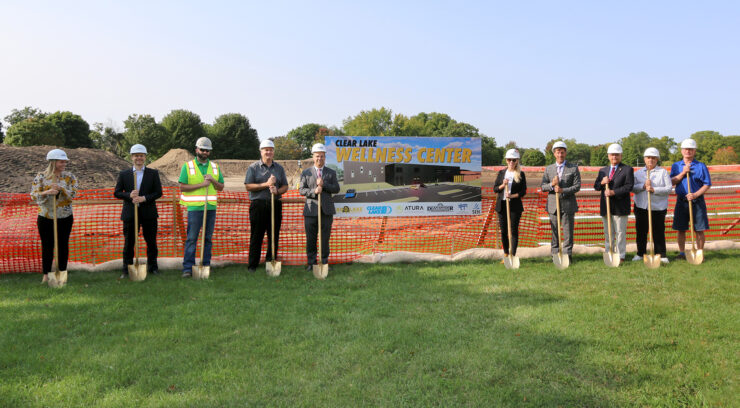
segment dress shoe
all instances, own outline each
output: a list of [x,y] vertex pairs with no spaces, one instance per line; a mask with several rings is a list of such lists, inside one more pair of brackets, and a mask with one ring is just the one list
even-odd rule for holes
[[119,276],[119,280],[121,280],[128,279],[129,277],[128,273],[123,273]]
[[149,274],[155,275],[159,275],[160,273],[158,269],[151,269],[153,270],[149,270],[148,273]]
[[308,265],[305,267],[305,271],[310,272],[313,270],[313,265]]
[[247,271],[249,274],[253,274],[256,273],[256,268],[248,268]]
[[192,276],[192,272],[190,271],[183,271],[182,276],[182,278],[191,278]]

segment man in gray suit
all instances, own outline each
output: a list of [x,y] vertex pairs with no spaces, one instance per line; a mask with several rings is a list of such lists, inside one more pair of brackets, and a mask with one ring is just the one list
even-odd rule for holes
[[[301,173],[299,193],[307,198],[303,211],[307,245],[306,250],[308,263],[307,270],[311,270],[313,265],[316,264],[318,227],[318,211],[321,210],[321,228],[322,232],[321,243],[321,264],[328,264],[329,252],[329,241],[335,210],[332,194],[338,193],[340,189],[335,171],[325,166],[325,160],[326,148],[322,143],[313,144],[312,150],[314,166],[305,170]],[[321,209],[319,209],[318,199],[321,194]]]
[[553,255],[559,252],[558,243],[556,193],[560,193],[561,224],[563,229],[563,252],[569,256],[570,263],[572,263],[572,257],[574,222],[574,215],[579,210],[575,194],[581,189],[581,176],[577,165],[566,161],[567,147],[563,141],[554,142],[552,149],[556,162],[546,167],[541,184],[542,192],[548,192],[547,205],[546,209],[549,215],[552,233],[551,244],[551,251]]

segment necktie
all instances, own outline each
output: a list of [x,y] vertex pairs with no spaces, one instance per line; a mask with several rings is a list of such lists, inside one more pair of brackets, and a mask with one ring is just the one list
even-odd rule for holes
[[317,171],[318,178],[322,178],[322,169],[320,168],[318,168]]
[[609,175],[609,179],[612,180],[615,173],[616,167],[612,167]]
[[558,178],[561,179],[562,177],[563,167],[564,165],[562,164],[557,166],[557,170]]

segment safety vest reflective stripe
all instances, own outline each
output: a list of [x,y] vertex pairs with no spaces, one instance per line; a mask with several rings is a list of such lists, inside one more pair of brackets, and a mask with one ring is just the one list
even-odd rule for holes
[[[190,202],[201,202],[205,201],[206,196],[202,195],[192,196],[181,194],[180,200]],[[213,203],[217,202],[217,196],[208,196],[208,201]]]
[[189,172],[190,175],[195,175],[195,164],[194,166],[195,161],[194,160],[188,162]]

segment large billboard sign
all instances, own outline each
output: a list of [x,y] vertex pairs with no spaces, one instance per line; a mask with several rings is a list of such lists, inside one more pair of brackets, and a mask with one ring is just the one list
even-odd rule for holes
[[334,197],[337,216],[344,217],[392,216],[430,216],[479,215],[481,211],[481,140],[476,138],[430,137],[368,137],[326,136],[325,141],[327,150],[326,165],[335,170],[339,179],[341,190]]

